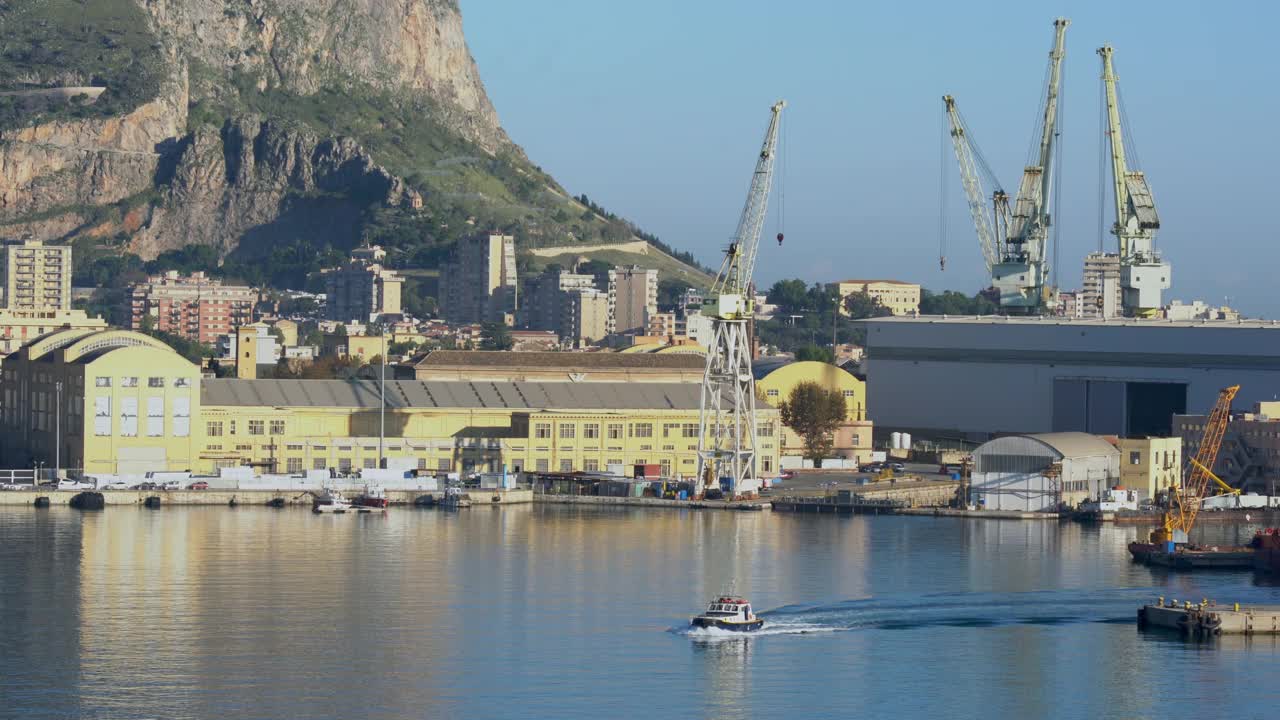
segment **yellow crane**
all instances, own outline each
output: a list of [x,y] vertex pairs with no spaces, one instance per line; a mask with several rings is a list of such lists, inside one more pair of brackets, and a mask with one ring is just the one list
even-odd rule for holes
[[1182,486],[1170,489],[1169,507],[1164,514],[1161,528],[1151,532],[1151,543],[1162,544],[1172,541],[1186,543],[1188,535],[1194,524],[1202,503],[1207,496],[1210,479],[1216,479],[1210,469],[1216,460],[1230,417],[1231,404],[1241,386],[1235,385],[1221,390],[1217,401],[1206,422],[1201,441]]

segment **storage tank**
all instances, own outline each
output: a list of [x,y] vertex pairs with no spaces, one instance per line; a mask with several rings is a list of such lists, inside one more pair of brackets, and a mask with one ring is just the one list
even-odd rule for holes
[[900,449],[902,446],[902,432],[893,432],[891,435],[891,449]]
[[903,432],[901,435],[901,449],[907,449],[909,450],[912,446],[912,437],[910,433]]

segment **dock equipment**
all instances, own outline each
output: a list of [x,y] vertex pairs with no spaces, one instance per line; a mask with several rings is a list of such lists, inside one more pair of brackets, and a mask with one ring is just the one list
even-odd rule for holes
[[703,490],[719,487],[720,478],[728,478],[735,490],[743,486],[743,481],[756,476],[756,401],[749,325],[754,315],[753,272],[773,179],[781,117],[786,101],[779,101],[770,107],[771,117],[752,177],[742,214],[720,270],[703,306],[703,314],[712,319],[712,340],[708,347],[701,391],[697,474]]
[[1186,537],[1193,527],[1203,501],[1207,496],[1211,473],[1208,469],[1215,463],[1226,430],[1230,420],[1231,403],[1240,389],[1240,385],[1233,385],[1221,390],[1217,401],[1206,422],[1203,436],[1186,478],[1181,487],[1172,488],[1170,492],[1170,507],[1164,514],[1161,528],[1152,533],[1152,542],[1157,544],[1180,540],[1186,543]]

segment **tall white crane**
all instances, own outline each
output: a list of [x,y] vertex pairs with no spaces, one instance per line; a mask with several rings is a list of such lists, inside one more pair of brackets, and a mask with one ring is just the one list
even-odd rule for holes
[[[943,99],[950,128],[950,134],[960,171],[961,181],[979,240],[987,272],[991,272],[1004,256],[1010,212],[1008,197],[983,157],[956,106],[954,96],[946,95]],[[987,201],[982,180],[983,175],[994,187],[989,206]]]
[[1125,149],[1121,111],[1118,100],[1117,81],[1112,62],[1113,48],[1108,44],[1097,50],[1102,59],[1111,161],[1112,186],[1115,211],[1115,223],[1112,230],[1119,244],[1121,300],[1124,313],[1129,316],[1146,317],[1154,315],[1162,306],[1162,291],[1171,285],[1171,266],[1163,261],[1155,245],[1155,235],[1160,223],[1150,188],[1142,171],[1129,169]]
[[712,319],[712,340],[709,346],[701,391],[698,451],[698,479],[705,487],[717,484],[720,478],[730,478],[734,488],[741,487],[742,481],[755,475],[756,403],[749,324],[754,313],[752,290],[753,272],[773,178],[781,113],[787,103],[780,101],[771,106],[771,119],[759,154],[742,214],[720,270],[703,307],[703,313]]

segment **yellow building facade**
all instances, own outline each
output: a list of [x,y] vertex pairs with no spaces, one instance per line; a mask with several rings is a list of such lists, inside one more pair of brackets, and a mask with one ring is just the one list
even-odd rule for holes
[[1127,438],[1119,440],[1120,460],[1120,484],[1127,489],[1137,490],[1142,497],[1152,499],[1169,488],[1180,484],[1182,469],[1182,439],[1178,437],[1162,438]]
[[[872,422],[867,419],[865,382],[835,365],[814,361],[772,363],[766,362],[757,363],[757,393],[772,407],[779,408],[798,384],[811,381],[828,390],[837,391],[844,397],[847,411],[846,420],[835,433],[835,451],[838,456],[868,461],[872,450]],[[789,428],[783,426],[781,454],[788,456],[803,455],[803,440]]]
[[857,293],[865,293],[894,315],[903,316],[918,313],[921,295],[921,285],[893,280],[846,280],[831,284],[827,287],[836,289],[841,300],[841,314],[848,314],[842,302],[848,296]]
[[[61,467],[99,474],[139,474],[153,470],[184,470],[211,474],[220,468],[250,465],[260,472],[298,473],[310,470],[350,471],[378,467],[381,459],[411,459],[418,468],[432,472],[603,471],[610,465],[658,464],[668,478],[696,474],[700,385],[686,383],[601,382],[387,381],[384,436],[379,442],[381,395],[377,381],[241,379],[201,379],[199,369],[159,341],[132,331],[62,331],[24,347],[0,373],[6,458],[22,457],[17,467],[41,462],[54,467],[56,383],[61,382]],[[763,476],[779,471],[780,425],[777,409],[758,409],[758,470]]]

